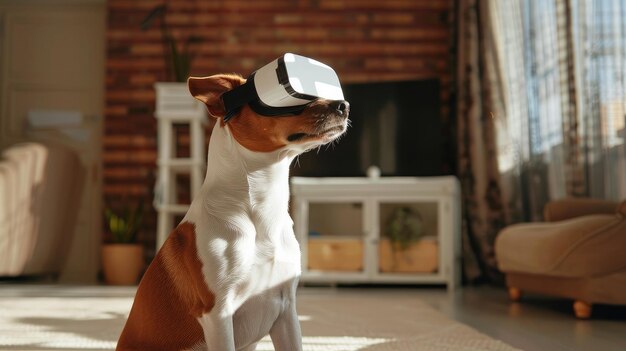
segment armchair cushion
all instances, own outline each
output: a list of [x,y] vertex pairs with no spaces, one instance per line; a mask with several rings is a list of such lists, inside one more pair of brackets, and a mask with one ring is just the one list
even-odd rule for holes
[[[623,251],[626,246],[626,216],[620,212],[616,212],[614,207],[613,214],[598,214],[583,216],[552,223],[531,223],[512,225],[502,230],[496,240],[495,249],[500,270],[504,272],[516,272],[546,275],[558,277],[590,277],[609,274],[626,268],[626,256]],[[624,203],[617,209],[626,208]]]
[[584,198],[565,198],[548,202],[544,207],[544,220],[551,222],[574,218],[586,215],[597,214],[614,214],[618,203],[610,201],[598,199]]

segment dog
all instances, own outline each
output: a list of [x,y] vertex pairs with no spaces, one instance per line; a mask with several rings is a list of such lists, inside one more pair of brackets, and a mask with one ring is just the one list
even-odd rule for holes
[[243,84],[247,81],[238,75],[221,74],[208,77],[188,79],[190,94],[205,103],[210,114],[218,119],[210,138],[206,177],[198,196],[193,200],[185,217],[172,232],[146,271],[139,285],[131,311],[118,343],[117,350],[175,350],[254,351],[260,339],[269,334],[277,351],[302,351],[300,326],[296,312],[296,290],[300,273],[300,248],[293,231],[293,222],[288,213],[289,189],[288,179],[290,163],[300,154],[338,139],[348,128],[349,102],[318,99],[308,104],[299,116],[268,117],[259,115],[245,105],[235,117],[224,123],[225,109],[221,95]]

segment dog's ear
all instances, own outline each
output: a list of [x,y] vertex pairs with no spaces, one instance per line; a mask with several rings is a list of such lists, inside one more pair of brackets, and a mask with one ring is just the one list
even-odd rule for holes
[[226,112],[221,98],[222,94],[239,86],[245,83],[245,79],[237,75],[221,74],[205,77],[190,77],[188,80],[188,87],[192,96],[206,104],[209,112],[212,116],[220,118],[224,117]]

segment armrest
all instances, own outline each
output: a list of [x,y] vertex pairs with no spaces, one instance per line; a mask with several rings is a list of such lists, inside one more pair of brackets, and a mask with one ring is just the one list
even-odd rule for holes
[[618,203],[610,201],[598,199],[584,198],[567,198],[548,202],[544,208],[544,221],[559,221],[586,215],[597,214],[612,214],[616,213]]

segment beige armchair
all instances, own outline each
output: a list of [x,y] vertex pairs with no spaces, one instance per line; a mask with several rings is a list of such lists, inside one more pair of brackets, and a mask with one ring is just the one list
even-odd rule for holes
[[592,199],[575,199],[571,198],[550,202],[544,207],[544,218],[548,222],[516,224],[507,227],[500,232],[495,243],[495,251],[499,269],[505,273],[510,298],[514,301],[519,300],[524,291],[573,299],[574,314],[579,318],[590,318],[593,303],[618,304],[626,304],[626,201],[619,204],[607,201]]
[[27,142],[12,145],[3,150],[0,156],[0,276],[9,277],[28,275],[58,275],[63,267],[67,253],[72,241],[77,216],[84,176],[84,171],[75,152],[60,144],[32,142]]

